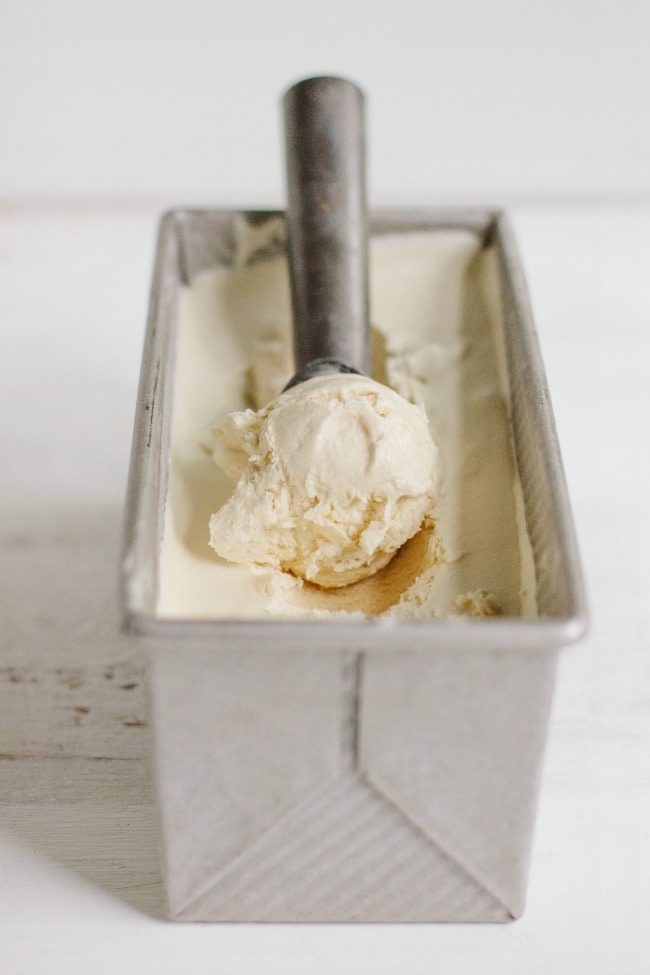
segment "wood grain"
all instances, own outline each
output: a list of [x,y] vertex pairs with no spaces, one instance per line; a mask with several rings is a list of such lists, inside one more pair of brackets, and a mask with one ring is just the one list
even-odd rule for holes
[[122,632],[115,590],[121,526],[118,510],[61,510],[43,526],[31,512],[3,512],[0,534],[2,560],[7,569],[2,580],[3,625],[0,646],[0,825],[24,841],[28,847],[150,915],[162,916],[157,824],[150,766],[148,709],[138,645]]

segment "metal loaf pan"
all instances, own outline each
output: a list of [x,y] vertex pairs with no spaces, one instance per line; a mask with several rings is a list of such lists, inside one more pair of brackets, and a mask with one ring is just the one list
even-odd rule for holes
[[160,227],[133,440],[122,569],[122,597],[126,623],[146,646],[155,738],[155,760],[163,831],[165,884],[170,915],[179,920],[232,921],[507,921],[522,913],[536,801],[558,649],[582,636],[586,620],[583,586],[552,411],[520,264],[506,216],[491,210],[382,212],[373,216],[372,233],[444,228],[468,229],[497,251],[514,444],[536,574],[538,619],[495,618],[464,622],[368,620],[168,620],[156,615],[158,563],[166,499],[178,287],[204,268],[233,261],[234,219],[261,222],[277,213],[177,210],[164,215]]

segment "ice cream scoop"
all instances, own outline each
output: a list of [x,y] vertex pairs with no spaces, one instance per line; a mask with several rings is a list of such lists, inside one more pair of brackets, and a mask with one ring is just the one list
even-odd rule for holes
[[342,78],[315,77],[298,82],[285,93],[284,104],[287,181],[286,220],[293,317],[295,375],[286,388],[317,375],[352,371],[367,374],[370,368],[370,341],[368,305],[367,214],[365,176],[364,96],[358,86]]
[[338,77],[307,78],[290,88],[284,98],[288,187],[287,222],[296,372],[281,395],[261,411],[234,413],[216,429],[215,461],[238,481],[232,496],[210,520],[210,544],[222,556],[233,561],[275,567],[327,588],[353,584],[381,569],[433,512],[438,475],[438,457],[423,407],[411,404],[393,391],[367,377],[370,362],[363,108],[363,93],[352,83]]

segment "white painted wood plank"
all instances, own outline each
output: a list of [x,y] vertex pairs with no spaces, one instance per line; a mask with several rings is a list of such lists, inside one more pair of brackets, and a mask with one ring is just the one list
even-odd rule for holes
[[58,668],[19,667],[13,666],[0,668],[0,738],[2,754],[11,757],[55,757],[83,756],[91,758],[141,758],[146,752],[148,743],[146,739],[147,714],[143,696],[140,667],[128,661],[117,665]]
[[[158,827],[153,804],[149,802],[134,804],[123,802],[118,789],[110,802],[96,802],[91,799],[94,781],[92,772],[86,768],[82,788],[78,788],[75,800],[0,806],[1,826],[37,855],[50,861],[138,910],[155,917],[163,916],[162,890],[158,848]],[[66,774],[68,762],[58,762],[61,774]]]
[[[2,782],[0,797],[0,816],[9,807],[36,805],[45,809],[49,806],[78,804],[89,804],[97,806],[140,806],[154,808],[154,791],[148,757],[122,760],[48,756],[44,758],[28,758],[0,759],[0,778]],[[52,814],[44,810],[43,816]]]

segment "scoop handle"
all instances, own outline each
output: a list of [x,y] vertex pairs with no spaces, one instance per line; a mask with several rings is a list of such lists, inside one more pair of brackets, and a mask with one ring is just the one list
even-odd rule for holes
[[365,173],[364,96],[360,89],[348,80],[335,77],[314,77],[305,79],[292,86],[284,96],[287,181],[287,231],[294,328],[295,369],[299,371],[315,360],[334,360],[363,373],[369,373],[370,343],[368,318],[367,217]]

